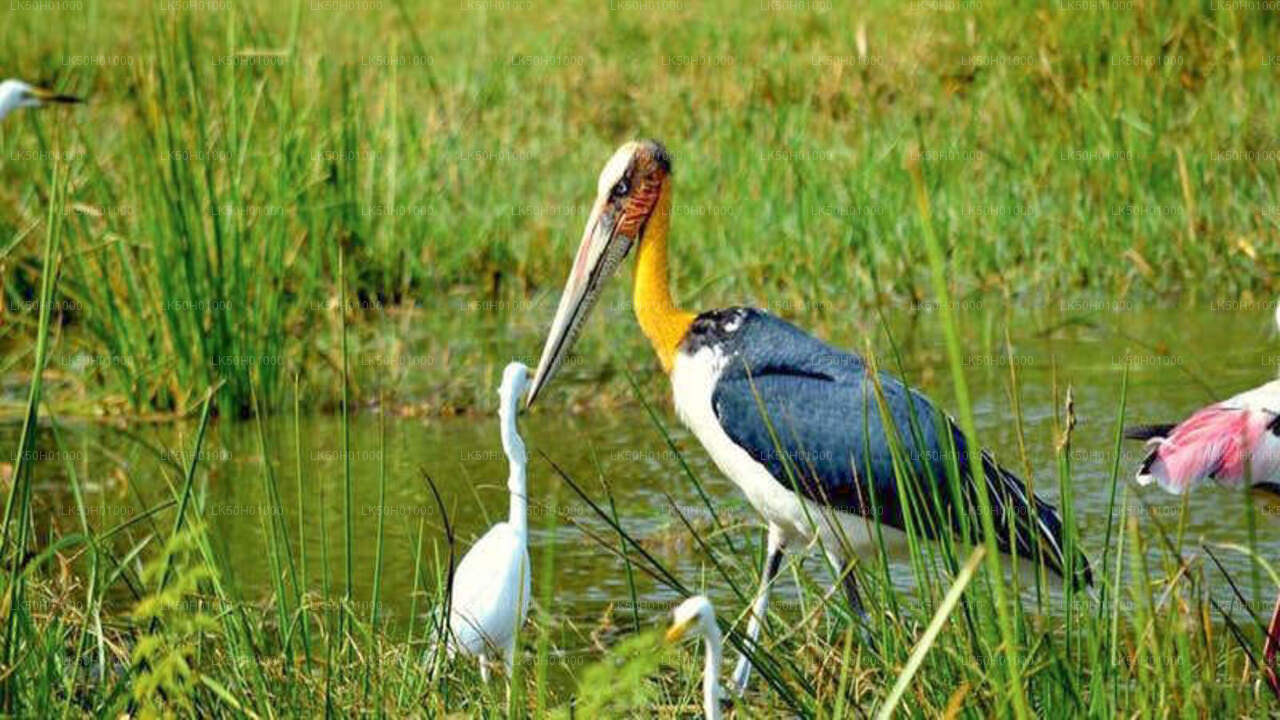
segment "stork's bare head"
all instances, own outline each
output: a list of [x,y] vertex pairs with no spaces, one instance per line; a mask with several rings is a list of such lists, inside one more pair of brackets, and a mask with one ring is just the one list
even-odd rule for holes
[[552,378],[569,352],[605,283],[634,246],[642,242],[649,222],[668,187],[671,170],[670,157],[662,144],[654,139],[627,142],[613,154],[599,176],[595,201],[586,223],[576,257],[563,291],[528,396],[528,404],[532,405],[539,392]]

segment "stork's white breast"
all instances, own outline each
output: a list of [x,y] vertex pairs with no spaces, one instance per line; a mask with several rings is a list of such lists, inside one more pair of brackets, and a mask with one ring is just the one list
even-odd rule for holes
[[[782,528],[787,543],[821,541],[828,550],[843,547],[846,543],[855,550],[874,547],[878,542],[876,524],[864,517],[824,507],[798,495],[774,478],[770,471],[730,438],[721,425],[711,401],[715,388],[728,360],[714,345],[705,345],[693,354],[677,353],[671,376],[675,409],[682,422],[699,440],[715,464],[744,494],[749,502],[768,522]],[[896,546],[905,543],[905,535],[896,529],[885,526],[879,529],[888,544]]]

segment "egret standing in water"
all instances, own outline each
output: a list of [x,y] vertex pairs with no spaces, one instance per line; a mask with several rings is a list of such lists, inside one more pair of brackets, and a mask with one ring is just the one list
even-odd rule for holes
[[497,524],[475,543],[459,564],[453,580],[450,617],[451,647],[479,659],[482,678],[488,682],[490,662],[501,661],[509,677],[519,630],[527,616],[531,587],[528,548],[526,477],[527,457],[525,447],[516,425],[518,402],[528,383],[528,367],[514,361],[505,368],[501,385],[499,413],[502,444],[509,463],[508,489],[510,494],[509,520]]
[[[607,280],[633,248],[637,254],[633,298],[635,317],[670,379],[676,412],[725,475],[736,484],[768,524],[767,556],[748,628],[748,647],[755,645],[784,547],[819,542],[842,580],[851,608],[865,616],[851,565],[859,555],[875,556],[880,537],[897,547],[905,546],[907,524],[930,539],[949,534],[962,543],[982,541],[978,489],[986,487],[1000,551],[1042,563],[1060,576],[1074,566],[1074,582],[1092,582],[1087,562],[1079,552],[1070,564],[1063,548],[1063,530],[1057,510],[1033,495],[1020,478],[997,464],[988,451],[978,450],[979,477],[973,475],[964,433],[928,399],[888,373],[873,376],[865,359],[827,344],[783,320],[755,308],[734,307],[695,314],[676,307],[669,288],[667,239],[672,207],[671,157],[659,142],[647,140],[627,143],[616,151],[599,176],[596,196],[528,395],[530,406],[563,362]],[[745,690],[751,666],[744,654],[734,673],[735,690]]]
[[48,104],[68,104],[79,103],[83,100],[75,96],[57,93],[47,89],[34,86],[19,80],[11,79],[0,82],[0,120],[19,108],[30,107],[36,107]]
[[[1280,499],[1280,379],[1272,381],[1196,411],[1179,423],[1141,426],[1125,429],[1126,438],[1146,441],[1149,452],[1140,465],[1135,478],[1140,485],[1155,483],[1169,493],[1181,495],[1209,480],[1230,488],[1246,487],[1263,501],[1271,515]],[[1273,690],[1280,698],[1280,681],[1273,670],[1273,661],[1280,644],[1280,599],[1278,595],[1268,627],[1264,651],[1266,676]],[[1280,329],[1280,306],[1278,302],[1274,321]]]
[[673,613],[673,622],[665,637],[668,643],[676,642],[687,636],[703,638],[705,648],[703,684],[703,701],[705,717],[709,720],[718,720],[721,716],[719,701],[720,690],[718,678],[722,661],[722,637],[716,620],[713,606],[707,597],[699,595],[689,598],[676,607]]

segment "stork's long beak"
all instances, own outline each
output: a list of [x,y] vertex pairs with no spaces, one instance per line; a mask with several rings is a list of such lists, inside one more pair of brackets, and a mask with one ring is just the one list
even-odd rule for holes
[[599,297],[602,287],[631,249],[633,239],[617,232],[619,211],[608,202],[608,197],[604,195],[598,198],[586,223],[573,266],[566,283],[535,374],[529,388],[527,406],[532,406],[539,393],[551,379],[569,353],[586,319]]
[[35,87],[30,91],[31,95],[42,103],[76,104],[84,102],[82,98],[72,95],[59,93],[45,88]]
[[664,637],[664,641],[669,644],[677,642],[683,638],[687,633],[689,629],[694,623],[694,619],[691,618],[681,623],[673,624],[667,631]]

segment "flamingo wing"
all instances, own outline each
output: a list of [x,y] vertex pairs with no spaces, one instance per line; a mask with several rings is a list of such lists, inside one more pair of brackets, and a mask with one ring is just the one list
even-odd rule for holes
[[1155,482],[1168,492],[1181,494],[1210,479],[1228,487],[1239,487],[1246,482],[1253,484],[1280,481],[1280,382],[1272,382],[1223,402],[1201,409],[1164,434],[1152,434],[1147,444],[1150,449],[1137,474],[1137,482],[1144,485]]

